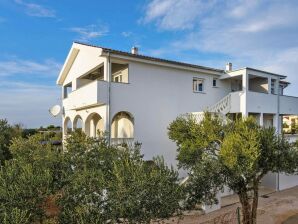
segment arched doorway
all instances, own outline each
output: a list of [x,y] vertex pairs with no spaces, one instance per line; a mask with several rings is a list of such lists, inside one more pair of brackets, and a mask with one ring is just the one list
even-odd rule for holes
[[76,130],[82,130],[83,126],[83,121],[80,115],[78,115],[74,118],[73,125],[73,129]]
[[64,121],[64,128],[63,126],[64,131],[64,135],[67,135],[71,133],[72,131],[72,125],[71,121],[69,117],[66,117]]
[[95,113],[91,113],[87,118],[85,122],[85,132],[87,136],[92,137],[99,137],[99,135],[104,129],[104,125],[102,117],[99,114]]
[[134,120],[132,115],[128,112],[122,111],[123,112],[119,112],[113,117],[112,121],[111,132],[111,137],[114,138],[130,138],[130,139],[134,138]]

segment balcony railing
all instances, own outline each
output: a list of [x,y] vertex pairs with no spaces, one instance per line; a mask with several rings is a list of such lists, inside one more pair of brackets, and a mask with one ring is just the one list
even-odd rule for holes
[[111,145],[122,145],[124,144],[130,147],[134,146],[134,138],[111,138]]
[[77,109],[95,105],[105,104],[107,101],[107,82],[103,81],[96,80],[92,82],[77,89],[70,93],[69,94],[67,98],[63,100],[63,106],[68,109]]

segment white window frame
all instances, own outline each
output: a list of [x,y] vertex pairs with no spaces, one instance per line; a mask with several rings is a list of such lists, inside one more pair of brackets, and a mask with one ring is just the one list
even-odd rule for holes
[[116,74],[118,75],[114,75],[113,80],[113,82],[120,83],[122,83],[122,74]]
[[[204,93],[205,90],[204,83],[205,80],[202,78],[197,77],[193,77],[192,84],[193,92],[196,93]],[[200,89],[199,85],[202,84],[202,88],[200,91],[199,87]],[[199,83],[200,82],[202,83]]]

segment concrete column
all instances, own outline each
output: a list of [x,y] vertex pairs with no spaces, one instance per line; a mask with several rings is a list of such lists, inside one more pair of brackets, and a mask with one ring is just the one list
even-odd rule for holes
[[95,119],[92,119],[90,123],[91,128],[90,126],[90,133],[91,131],[90,136],[92,137],[96,137],[96,126]]
[[260,113],[259,120],[259,125],[262,126],[264,125],[264,120],[263,113]]
[[279,123],[279,119],[280,119],[278,114],[274,114],[273,119],[273,125],[278,133],[280,133]]
[[72,84],[72,91],[76,90],[77,88],[77,79],[73,79]]
[[82,132],[86,133],[85,130],[85,123],[82,117],[81,123],[82,122],[81,126],[82,130]]
[[271,94],[271,77],[268,77],[268,93]]
[[241,97],[241,109],[242,117],[246,117],[248,116],[247,105],[247,98],[249,86],[249,84],[247,71],[245,68],[245,71],[243,75],[242,76],[242,85],[243,97]]

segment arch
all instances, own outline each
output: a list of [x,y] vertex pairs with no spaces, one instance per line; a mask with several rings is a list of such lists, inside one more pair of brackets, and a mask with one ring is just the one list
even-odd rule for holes
[[87,118],[85,122],[85,132],[87,136],[92,137],[99,137],[99,133],[104,131],[104,125],[102,117],[99,114],[95,113],[91,113]]
[[124,111],[122,111],[115,114],[112,120],[111,133],[111,137],[114,138],[134,138],[134,119],[131,113]]
[[64,134],[66,135],[70,134],[72,131],[72,123],[69,117],[66,117],[64,120],[64,128],[63,126]]
[[83,126],[83,120],[81,116],[80,115],[76,115],[75,119],[74,117],[73,125],[73,129],[76,130],[82,130]]

